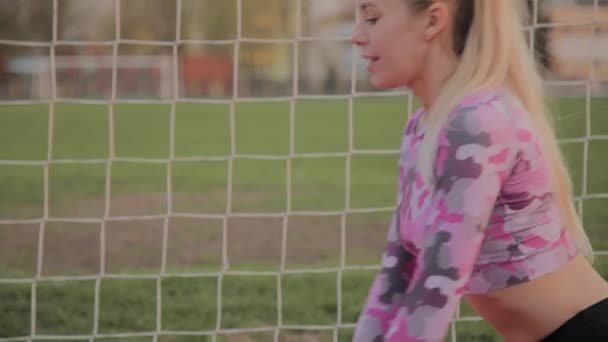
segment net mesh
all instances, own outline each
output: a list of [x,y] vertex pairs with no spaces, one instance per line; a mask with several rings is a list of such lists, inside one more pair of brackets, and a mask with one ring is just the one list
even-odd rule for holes
[[[349,262],[350,255],[359,251],[349,249],[350,220],[355,216],[391,215],[392,205],[363,206],[358,194],[373,192],[376,186],[362,170],[375,170],[367,165],[383,160],[394,161],[398,155],[397,144],[392,148],[360,147],[355,137],[360,130],[358,107],[390,101],[411,113],[417,104],[408,91],[374,92],[367,84],[347,35],[307,35],[315,28],[303,11],[313,0],[291,0],[293,35],[286,37],[254,38],[243,32],[251,23],[247,10],[253,11],[253,0],[237,0],[234,4],[234,39],[184,39],[184,17],[192,7],[183,0],[164,3],[176,25],[160,41],[125,38],[124,1],[112,0],[113,38],[101,41],[59,39],[59,25],[64,1],[52,0],[50,41],[21,39],[18,33],[0,40],[0,46],[31,52],[8,54],[10,72],[28,71],[36,75],[28,84],[33,91],[23,97],[5,82],[6,92],[0,101],[5,113],[30,110],[39,104],[48,107],[46,131],[38,131],[46,140],[44,153],[37,159],[15,147],[0,157],[0,166],[10,182],[1,183],[8,195],[0,198],[8,209],[1,212],[0,223],[5,239],[5,265],[0,264],[0,291],[25,294],[27,307],[13,299],[4,309],[26,312],[13,318],[0,318],[9,333],[0,334],[0,342],[43,340],[92,340],[116,338],[171,341],[189,337],[206,337],[210,341],[248,340],[288,341],[303,335],[329,341],[348,340],[354,326],[353,313],[346,313],[351,300],[352,279],[346,276],[349,272],[362,271],[372,274],[379,267],[373,262]],[[560,100],[558,127],[579,123],[559,137],[573,169],[577,191],[576,201],[600,258],[608,255],[605,229],[606,217],[601,212],[608,196],[601,151],[608,140],[608,125],[605,121],[608,54],[605,50],[608,15],[600,0],[554,12],[553,23],[540,20],[539,7],[548,1],[533,1],[533,19],[526,28],[533,46],[539,31],[550,28],[564,35],[553,48],[562,54],[571,53],[572,63],[563,56],[554,61],[558,74],[547,74],[547,84]],[[59,115],[68,105],[107,106],[107,138],[107,156],[92,158],[60,157],[57,151],[62,140]],[[181,143],[177,117],[182,105],[226,107],[228,139],[224,153],[188,155],[176,152]],[[149,105],[168,109],[167,154],[131,156],[119,148],[126,134],[118,129],[127,105]],[[299,149],[299,108],[304,102],[339,101],[345,105],[345,144],[332,152]],[[63,215],[54,205],[53,185],[57,168],[78,166],[95,168],[101,175],[95,214]],[[204,266],[192,269],[171,267],[173,227],[177,220],[215,223],[220,234],[202,238],[215,241],[219,257],[217,269]],[[291,268],[289,258],[295,222],[310,219],[332,220],[337,261],[329,267],[303,263]],[[184,173],[182,165],[208,165],[224,164],[223,207],[219,210],[183,210],[180,185],[174,180]],[[92,238],[99,250],[96,271],[73,275],[69,271],[45,272],[48,259],[57,257],[49,242],[70,225],[95,227],[80,230],[82,239]],[[309,319],[293,319],[293,296],[286,296],[295,276],[326,275],[329,281],[335,320],[317,325]],[[111,317],[105,283],[112,280],[145,281],[149,289],[136,295],[147,296],[150,323],[126,324],[114,330]],[[215,316],[211,324],[178,325],[167,307],[175,307],[168,280],[212,281],[215,294],[197,304],[211,309]],[[278,126],[288,130],[279,154],[247,146],[260,135],[253,138],[244,133],[242,107],[257,105],[265,112],[274,104],[288,107],[288,115]],[[147,228],[138,234],[157,234],[158,267],[131,272],[117,267],[128,245],[115,246],[111,238],[133,221]],[[251,326],[249,320],[234,321],[229,316],[249,305],[259,305],[255,300],[236,307],[231,298],[240,294],[238,287],[226,285],[234,279],[269,279],[275,319]],[[333,162],[344,176],[331,177],[334,188],[343,193],[343,206],[302,205],[301,190],[314,185],[302,180],[302,164],[317,165]],[[61,298],[53,300],[52,284],[92,283],[91,295],[83,297],[91,314],[85,317],[84,329],[62,329],[70,324],[50,319],[49,305],[75,305]],[[244,163],[281,165],[279,197],[285,200],[284,205],[265,205],[249,208],[242,192],[253,192],[253,202],[264,202],[266,194],[256,194],[262,186],[243,181]],[[189,70],[183,54],[200,46],[230,55],[230,66],[218,62],[214,68],[232,76],[200,88],[189,88],[188,75],[197,74],[196,63]],[[230,246],[236,232],[249,234],[244,226],[257,226],[271,230],[277,252],[265,259],[277,265],[268,269],[247,261],[247,254],[233,254],[248,245]],[[147,168],[158,170],[159,191],[144,191],[163,203],[153,211],[121,210],[148,201],[135,198],[114,202],[124,191],[115,188],[138,177],[133,175]],[[320,73],[321,86],[315,84],[314,70],[305,69],[308,62],[328,46],[344,46],[349,69],[333,72],[347,81],[327,81],[327,73]],[[30,190],[8,185],[12,182],[26,184],[26,188],[38,187],[42,212],[21,214],[21,192]],[[459,326],[481,321],[477,316],[460,312],[448,338],[454,342],[461,338]],[[13,256],[29,248],[35,265],[33,275],[18,271],[23,261]],[[251,60],[261,63],[266,59],[277,68],[263,71],[242,67]],[[72,75],[68,72],[76,64],[81,70],[102,69],[106,71],[92,76]],[[30,226],[29,244],[10,247],[14,236],[24,234]],[[81,240],[58,236],[66,249],[77,248]],[[381,228],[366,237],[383,241],[386,228]],[[145,126],[148,116],[138,116],[141,127],[128,127],[133,134]],[[356,19],[355,3],[348,3],[347,19]],[[290,56],[281,76],[281,60],[274,55]],[[84,89],[92,80],[106,85],[91,89]],[[213,126],[203,121],[203,132],[212,134]],[[196,315],[197,311],[177,311],[184,317]],[[125,177],[123,168],[133,167],[135,172]],[[567,17],[573,8],[580,12],[579,17]],[[10,292],[20,285],[28,287],[24,292]],[[48,53],[48,59],[24,58]],[[41,179],[26,175],[34,168]],[[148,93],[138,94],[137,89],[148,87]],[[333,86],[329,92],[323,92],[323,84]],[[269,46],[267,53],[254,47]],[[605,261],[598,264],[606,275]],[[250,248],[271,249],[263,244]],[[93,46],[104,53],[90,52]],[[295,297],[312,295],[303,291]],[[365,249],[365,240],[356,246]],[[209,59],[198,63],[217,63]],[[312,198],[322,202],[323,195]],[[266,177],[264,169],[257,176]],[[203,191],[203,197],[213,194]]]

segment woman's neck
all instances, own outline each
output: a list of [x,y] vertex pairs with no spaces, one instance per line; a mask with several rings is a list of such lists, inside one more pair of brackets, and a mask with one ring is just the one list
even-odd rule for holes
[[426,112],[430,110],[438,97],[444,84],[453,74],[457,67],[458,59],[455,55],[440,50],[439,46],[437,46],[429,52],[429,57],[423,67],[423,71],[419,79],[412,83],[411,88],[415,96],[421,100]]

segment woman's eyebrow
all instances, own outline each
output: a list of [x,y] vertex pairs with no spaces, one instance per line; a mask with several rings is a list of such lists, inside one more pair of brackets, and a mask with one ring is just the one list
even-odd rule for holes
[[364,11],[369,8],[371,7],[375,7],[375,4],[372,3],[367,1],[364,1],[360,3],[359,7],[360,11]]

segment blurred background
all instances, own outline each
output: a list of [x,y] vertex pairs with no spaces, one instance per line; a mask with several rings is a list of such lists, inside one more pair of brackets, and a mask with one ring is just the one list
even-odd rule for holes
[[[351,52],[352,47],[348,39],[355,22],[355,6],[352,0],[323,1],[319,0],[256,1],[246,0],[242,2],[240,32],[237,32],[237,6],[235,1],[185,0],[181,1],[179,33],[175,1],[145,0],[120,1],[117,9],[115,0],[58,0],[54,66],[57,82],[57,96],[63,98],[107,99],[111,97],[113,65],[117,70],[116,97],[121,98],[173,98],[174,56],[177,61],[177,98],[222,98],[260,96],[291,96],[294,92],[293,77],[297,76],[298,94],[347,94],[351,92],[352,64],[356,63],[357,91],[372,91],[366,80],[363,61]],[[547,77],[563,80],[586,80],[593,68],[596,81],[608,79],[606,28],[602,20],[606,15],[605,0],[599,0],[597,11],[592,0],[540,0],[536,34],[539,39],[537,51],[545,57],[551,49],[551,60],[543,59],[549,69]],[[51,63],[48,48],[6,44],[1,47],[0,76],[1,81],[0,98],[13,99],[49,98],[51,94]],[[3,0],[0,15],[3,23],[0,30],[3,39],[21,41],[51,41],[53,37],[53,1]],[[236,37],[241,38],[237,62],[234,55]],[[606,91],[605,84],[594,84],[595,91]],[[301,38],[296,50],[291,42],[296,36]],[[115,40],[119,42],[114,63],[113,49]],[[238,74],[238,86],[234,89],[235,70]],[[177,55],[173,55],[173,42],[177,42]],[[72,41],[90,43],[73,45]],[[298,65],[293,66],[296,52]],[[598,23],[593,30],[594,18]]]
[[[0,342],[48,339],[78,341],[235,341],[351,341],[353,328],[377,268],[394,205],[399,142],[406,119],[420,104],[406,89],[380,92],[370,86],[363,62],[349,40],[356,21],[355,0],[0,0]],[[525,33],[541,63],[560,142],[571,172],[578,207],[597,254],[596,268],[608,279],[608,172],[608,2],[604,0],[537,0],[527,2],[538,16],[529,18]],[[494,331],[463,304],[448,341],[501,341]]]

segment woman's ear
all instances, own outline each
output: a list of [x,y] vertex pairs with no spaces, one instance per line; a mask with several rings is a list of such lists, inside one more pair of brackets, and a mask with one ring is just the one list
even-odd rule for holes
[[431,40],[435,38],[439,33],[445,29],[448,24],[449,19],[450,15],[450,11],[449,6],[442,2],[436,2],[430,6],[427,11],[428,11],[427,21],[424,30],[424,38],[427,40]]

